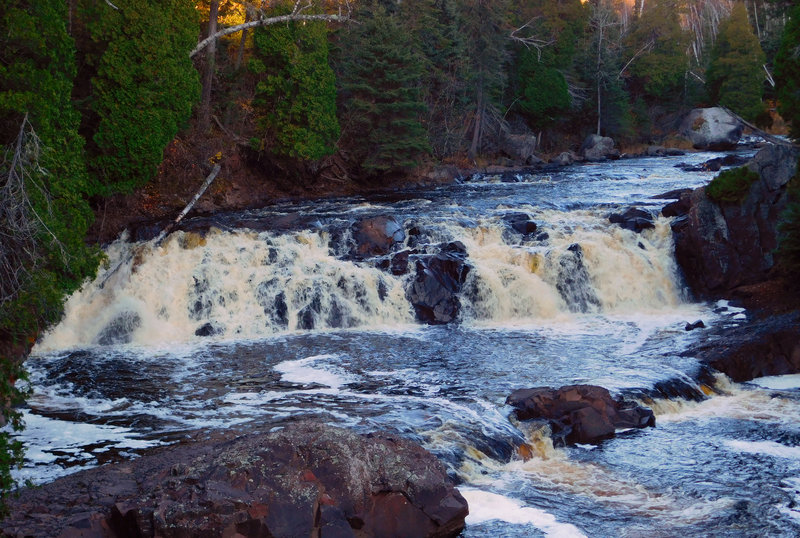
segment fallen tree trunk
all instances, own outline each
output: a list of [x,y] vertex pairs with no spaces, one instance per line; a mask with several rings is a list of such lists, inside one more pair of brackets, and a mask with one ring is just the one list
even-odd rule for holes
[[[158,247],[163,241],[189,212],[215,179],[220,171],[221,167],[219,164],[215,164],[211,172],[188,204],[184,208],[178,216],[163,229],[157,237],[152,240],[152,247]],[[120,261],[109,271],[104,275],[103,279],[99,285],[99,289],[103,289],[108,280],[123,266],[129,263],[134,258],[136,249],[132,249],[131,252]]]
[[742,124],[750,129],[757,135],[763,138],[767,141],[774,144],[779,145],[796,148],[800,146],[789,141],[765,132],[747,121],[726,107],[720,106],[727,113]]

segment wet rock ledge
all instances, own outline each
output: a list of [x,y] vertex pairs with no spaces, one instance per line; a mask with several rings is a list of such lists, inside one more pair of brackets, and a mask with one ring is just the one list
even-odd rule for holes
[[410,441],[386,434],[359,435],[347,430],[312,422],[301,422],[272,433],[235,437],[225,433],[222,438],[172,447],[135,460],[79,472],[34,489],[27,489],[10,502],[10,515],[0,525],[4,536],[121,537],[356,537],[368,536],[447,537],[456,535],[463,529],[468,505],[447,476],[443,465],[431,454]]

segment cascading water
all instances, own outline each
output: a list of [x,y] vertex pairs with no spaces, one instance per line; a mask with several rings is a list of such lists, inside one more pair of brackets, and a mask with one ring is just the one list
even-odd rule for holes
[[[428,191],[270,207],[263,210],[196,220],[159,247],[119,241],[107,248],[110,268],[133,252],[132,262],[86,286],[69,299],[64,320],[42,339],[28,363],[34,394],[26,411],[29,463],[20,476],[43,481],[77,469],[127,457],[202,428],[268,429],[308,415],[363,431],[387,429],[421,442],[447,465],[471,505],[466,536],[795,535],[800,527],[800,394],[790,377],[739,387],[719,378],[713,388],[693,384],[698,362],[683,352],[705,333],[684,331],[685,322],[702,318],[707,325],[735,323],[747,314],[729,306],[694,303],[686,296],[673,258],[669,219],[655,218],[653,228],[637,233],[609,222],[608,214],[635,205],[656,213],[662,202],[649,197],[669,190],[703,184],[709,175],[680,173],[666,157],[580,167],[503,184],[488,178]],[[592,383],[638,398],[657,412],[657,427],[621,433],[597,446],[554,447],[547,430],[510,420],[505,398],[517,388]],[[356,250],[355,222],[388,217],[405,233],[389,252],[363,256]],[[454,324],[433,326],[420,323],[416,293],[421,289],[458,313]],[[700,402],[660,398],[659,391],[677,379],[689,395],[712,395]],[[435,256],[456,275],[433,274]],[[699,153],[682,159],[701,162],[711,156]]]

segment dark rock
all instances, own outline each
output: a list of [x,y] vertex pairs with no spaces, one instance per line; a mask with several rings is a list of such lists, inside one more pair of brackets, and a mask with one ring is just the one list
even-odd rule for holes
[[665,217],[671,218],[672,217],[676,217],[685,216],[689,211],[691,207],[690,198],[690,193],[678,200],[668,204],[662,208],[661,214]]
[[553,164],[560,166],[567,166],[575,163],[579,159],[571,152],[563,152],[549,162]]
[[639,233],[646,229],[651,229],[655,227],[653,215],[645,210],[634,208],[630,208],[621,214],[617,213],[612,214],[608,217],[610,222],[614,224],[618,224],[624,228]]
[[404,250],[394,255],[391,260],[390,267],[391,273],[399,276],[408,273],[409,267],[409,258],[413,251],[411,250]]
[[603,161],[609,159],[617,159],[621,156],[619,150],[614,148],[614,140],[609,137],[605,137],[595,134],[591,134],[586,137],[580,149],[580,153],[586,161]]
[[687,323],[685,326],[685,331],[691,331],[697,329],[701,329],[706,327],[703,321],[702,320],[698,320],[693,323]]
[[702,362],[725,374],[736,382],[744,382],[759,377],[800,373],[800,313],[796,311],[785,314],[775,315],[765,319],[751,322],[741,326],[718,329],[704,338],[704,342],[696,349],[689,350],[684,354],[698,358]]
[[105,346],[108,345],[117,345],[130,343],[134,332],[141,326],[142,320],[138,313],[126,311],[119,314],[101,330],[96,339],[96,344]]
[[593,307],[600,307],[600,302],[595,293],[591,283],[591,279],[583,262],[583,254],[582,247],[578,244],[572,244],[559,259],[558,279],[556,286],[559,293],[566,303],[570,311],[583,313],[587,312]]
[[222,333],[223,331],[222,329],[209,322],[199,327],[195,332],[195,336],[206,337],[215,336]]
[[682,188],[673,190],[657,195],[653,196],[652,199],[662,199],[667,200],[671,199],[674,200],[678,200],[691,193],[693,189],[689,188]]
[[672,225],[675,243],[675,254],[690,288],[701,297],[708,297],[727,292],[739,286],[763,281],[775,265],[773,253],[777,246],[777,222],[787,203],[786,185],[796,169],[798,153],[790,148],[770,145],[761,150],[747,167],[760,174],[760,179],[754,183],[741,203],[718,203],[707,197],[704,188],[696,189],[686,198],[689,208],[684,217],[675,220]]
[[389,434],[358,435],[345,429],[307,422],[294,424],[276,432],[238,437],[230,433],[211,440],[172,447],[135,460],[76,473],[37,488],[27,489],[9,503],[11,513],[0,525],[5,536],[163,537],[206,536],[262,537],[267,536],[456,536],[461,532],[469,508],[436,458],[416,444]]
[[534,154],[537,147],[537,138],[533,135],[506,135],[500,148],[500,152],[508,156],[515,163],[532,166],[544,162]]
[[416,262],[416,276],[407,290],[406,295],[414,307],[418,319],[424,323],[435,324],[442,324],[449,323],[457,319],[461,306],[458,296],[462,289],[470,269],[468,264],[465,246],[460,241],[441,245],[439,254],[418,256]]
[[743,125],[720,107],[694,109],[686,117],[680,126],[680,134],[687,137],[696,149],[721,150],[734,149],[739,141],[743,131]]
[[353,225],[353,237],[356,242],[354,256],[362,259],[367,257],[385,255],[392,251],[396,245],[401,244],[405,239],[405,233],[401,224],[393,217],[380,216],[362,220]]
[[502,220],[515,231],[523,235],[534,234],[537,230],[537,225],[528,214],[519,212],[509,213],[503,216]]
[[561,439],[567,443],[594,443],[614,435],[616,429],[635,428],[642,428],[655,425],[655,417],[651,410],[623,400],[612,398],[608,390],[602,387],[587,385],[573,385],[555,389],[546,387],[515,390],[507,399],[506,403],[515,408],[514,414],[518,420],[542,419],[547,421],[556,439]]

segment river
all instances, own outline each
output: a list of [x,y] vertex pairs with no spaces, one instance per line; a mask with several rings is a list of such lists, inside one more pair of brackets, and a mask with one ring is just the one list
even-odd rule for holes
[[[484,175],[443,187],[356,198],[281,204],[254,211],[196,219],[156,249],[120,240],[107,248],[111,268],[134,248],[133,261],[106,279],[103,274],[69,299],[64,320],[40,340],[27,364],[34,393],[24,411],[27,428],[20,436],[29,448],[25,467],[16,477],[41,483],[77,470],[134,456],[156,446],[177,442],[199,429],[228,428],[261,432],[299,418],[314,417],[359,431],[390,430],[421,443],[445,463],[471,507],[464,536],[797,536],[800,532],[800,378],[789,376],[737,385],[720,376],[712,389],[694,384],[698,363],[686,350],[709,334],[705,330],[684,331],[684,324],[700,319],[708,326],[742,323],[748,313],[722,302],[708,304],[691,301],[674,260],[669,218],[657,217],[654,228],[637,233],[609,223],[608,214],[633,206],[656,211],[668,201],[652,198],[668,190],[704,185],[714,174],[682,171],[675,163],[699,164],[719,154],[698,153],[680,157],[644,158],[570,167],[504,181]],[[431,326],[418,323],[405,291],[412,274],[392,274],[379,259],[355,260],[349,253],[351,223],[376,216],[391,216],[403,225],[405,246],[421,249],[456,240],[465,246],[470,267],[461,295],[458,323]],[[656,412],[657,427],[624,432],[598,445],[555,447],[546,432],[513,421],[504,399],[516,388],[575,384],[600,384],[615,393],[640,398]],[[702,401],[663,398],[656,390],[674,382],[711,395]],[[526,212],[537,225],[536,233],[521,235],[502,218],[510,212]],[[533,456],[523,460],[516,451],[525,442]]]

